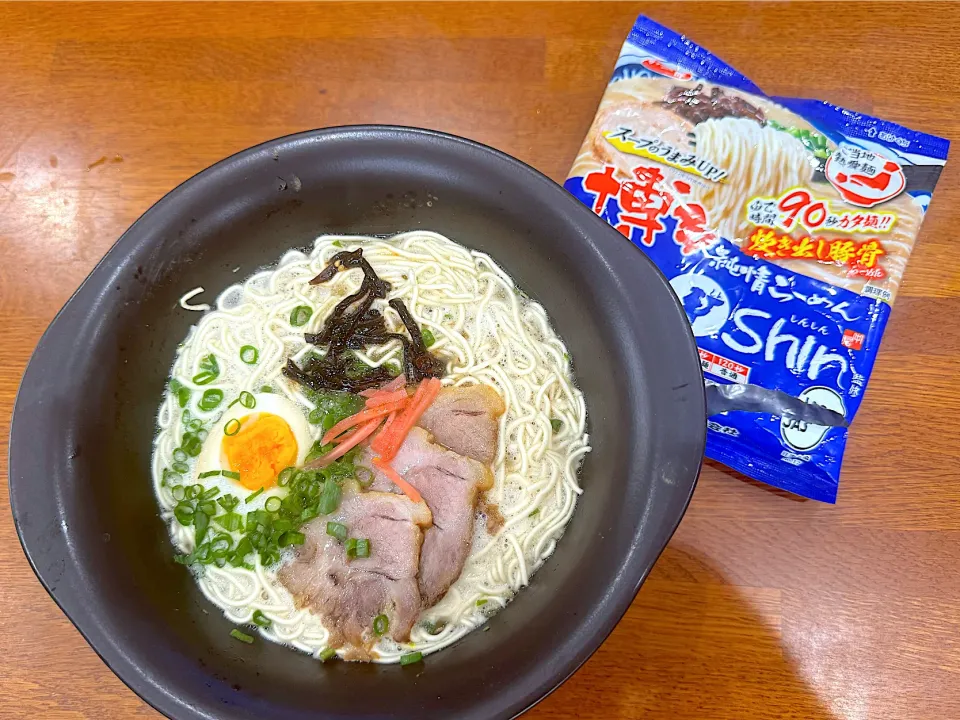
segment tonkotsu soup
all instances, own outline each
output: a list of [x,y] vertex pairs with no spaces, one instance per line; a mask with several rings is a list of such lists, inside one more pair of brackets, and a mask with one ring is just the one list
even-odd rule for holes
[[237,626],[231,633],[239,642],[255,643],[257,636],[327,659],[410,663],[455,642],[504,607],[554,551],[582,493],[576,476],[583,456],[589,451],[584,400],[573,378],[570,357],[541,305],[526,297],[493,259],[435,233],[416,231],[386,239],[350,236],[320,236],[309,254],[290,250],[276,264],[223,291],[212,307],[190,304],[202,291],[188,292],[180,305],[204,313],[180,346],[160,409],[152,466],[155,491],[179,560],[190,568],[204,594]]

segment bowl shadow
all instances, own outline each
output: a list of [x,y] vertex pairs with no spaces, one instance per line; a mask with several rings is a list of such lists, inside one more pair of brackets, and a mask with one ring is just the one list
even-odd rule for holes
[[[533,720],[556,718],[633,718],[676,720],[683,718],[760,720],[786,717],[808,720],[832,720],[836,718],[803,680],[779,640],[780,590],[731,586],[694,548],[674,543],[667,548],[624,618],[599,650],[570,680],[523,717]],[[696,581],[682,568],[698,567]]]

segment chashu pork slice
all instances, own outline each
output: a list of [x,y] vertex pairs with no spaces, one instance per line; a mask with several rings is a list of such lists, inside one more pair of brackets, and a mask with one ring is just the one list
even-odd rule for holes
[[[384,613],[389,621],[389,635],[398,642],[406,642],[422,606],[417,576],[424,529],[431,524],[431,514],[424,502],[414,503],[402,495],[380,492],[361,493],[347,487],[338,511],[332,515],[316,518],[302,528],[306,538],[293,561],[281,568],[277,576],[294,597],[299,607],[306,607],[319,614],[330,634],[330,647],[347,649],[346,659],[370,659],[369,649],[377,639],[372,630],[374,618]],[[370,540],[370,555],[366,558],[347,558],[344,544],[326,533],[327,521],[336,521],[346,526],[349,537]]]
[[[481,492],[492,487],[493,477],[488,467],[477,461],[460,455],[433,442],[430,433],[416,426],[410,432],[390,465],[421,494],[433,515],[433,525],[426,530],[420,555],[419,590],[425,607],[432,606],[441,599],[462,571],[471,547],[478,498]],[[370,463],[374,454],[367,447],[360,461],[374,472],[373,490],[397,491],[395,485]]]
[[493,462],[497,454],[500,416],[505,412],[505,403],[496,390],[486,385],[450,387],[442,389],[437,397],[422,415],[418,424],[432,434],[436,442],[459,454],[489,465]]

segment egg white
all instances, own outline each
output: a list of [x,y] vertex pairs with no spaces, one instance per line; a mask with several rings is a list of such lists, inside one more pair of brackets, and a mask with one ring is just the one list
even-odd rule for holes
[[[238,482],[221,475],[199,478],[203,472],[229,470],[229,462],[222,448],[225,426],[232,420],[240,421],[245,417],[259,413],[270,413],[283,419],[290,427],[297,445],[297,466],[302,465],[319,433],[312,428],[300,407],[282,396],[271,393],[255,393],[254,397],[256,402],[254,408],[247,408],[238,403],[227,409],[210,430],[196,463],[194,481],[207,488],[218,487],[222,494],[232,493],[242,499],[253,492]],[[275,486],[264,491],[248,509],[260,506],[271,495],[282,493],[281,489]]]

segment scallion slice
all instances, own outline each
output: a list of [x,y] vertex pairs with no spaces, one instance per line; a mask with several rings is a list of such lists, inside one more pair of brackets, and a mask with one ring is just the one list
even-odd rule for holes
[[240,473],[236,471],[226,470],[221,470],[223,476],[233,480],[240,480]]
[[225,530],[229,532],[233,532],[242,529],[242,519],[239,514],[232,512],[228,512],[228,513],[218,516],[213,520]]
[[224,434],[227,436],[231,436],[235,435],[239,432],[241,425],[240,421],[235,418],[227,422],[224,428]]
[[370,543],[369,539],[358,539],[356,544],[355,555],[358,558],[368,558],[370,555]]
[[173,460],[176,462],[183,462],[187,461],[188,457],[186,453],[180,448],[178,448],[173,451]]
[[294,545],[303,545],[305,541],[305,535],[298,531],[294,531],[290,530],[282,534],[279,540],[279,547],[286,547]]
[[219,375],[220,370],[218,362],[214,354],[210,354],[201,359],[199,366],[200,372],[191,379],[196,385],[205,385],[214,381]]
[[248,409],[252,409],[256,406],[256,402],[255,398],[253,394],[247,391],[240,392],[239,398],[240,404],[244,407]]
[[389,620],[387,616],[381,613],[380,615],[376,616],[373,622],[373,627],[374,633],[378,636],[383,636],[389,629]]
[[422,661],[423,657],[421,652],[417,651],[417,652],[408,653],[401,656],[400,661],[400,665],[404,666],[416,663]]
[[221,470],[213,470],[207,471],[199,474],[197,478],[203,479],[209,477],[217,476],[221,475]]
[[299,327],[305,325],[311,318],[313,311],[309,306],[301,305],[293,309],[290,316],[290,324],[295,327]]
[[257,363],[259,355],[258,349],[251,345],[243,345],[240,350],[240,360],[246,364],[252,365]]
[[264,628],[268,628],[273,622],[263,614],[263,612],[258,609],[253,612],[252,618],[252,622],[258,626]]
[[326,515],[334,512],[339,508],[341,497],[341,490],[340,485],[335,481],[329,480],[324,483],[323,489],[320,495],[318,507],[320,514]]
[[435,344],[436,340],[432,332],[427,328],[423,328],[421,334],[424,342],[424,346],[428,348]]
[[326,525],[326,533],[331,536],[336,538],[342,542],[347,539],[348,529],[344,524],[333,521],[328,521]]
[[264,488],[260,488],[255,492],[247,496],[244,503],[249,503],[258,497],[264,492]]
[[363,467],[357,467],[355,470],[355,477],[360,485],[365,488],[370,486],[373,482],[375,477],[373,473],[369,468]]
[[476,601],[476,606],[479,607],[483,607],[488,601],[489,600],[485,598],[481,598]]
[[226,512],[232,511],[239,503],[239,499],[235,496],[231,494],[228,494],[218,499],[218,504],[220,504]]
[[233,629],[230,633],[231,637],[235,638],[235,639],[247,644],[252,644],[254,641],[254,637],[245,633],[238,629]]
[[288,467],[281,471],[278,476],[277,481],[278,486],[282,487],[286,487],[290,482],[293,477],[296,469],[292,467]]
[[174,462],[171,467],[173,471],[181,476],[185,474],[189,471],[189,466],[184,462]]
[[181,485],[176,485],[171,488],[171,493],[174,499],[178,502],[184,500],[185,496],[185,488]]
[[556,434],[560,432],[563,426],[563,421],[557,418],[551,418],[550,422],[553,434]]
[[281,504],[281,498],[276,496],[271,496],[265,501],[264,508],[269,512],[276,512],[280,510]]
[[201,410],[210,411],[219,406],[223,399],[224,395],[222,390],[216,388],[212,388],[204,391],[204,392],[198,404],[198,406]]
[[329,646],[319,653],[317,657],[321,662],[325,662],[337,656],[337,653],[335,649]]

